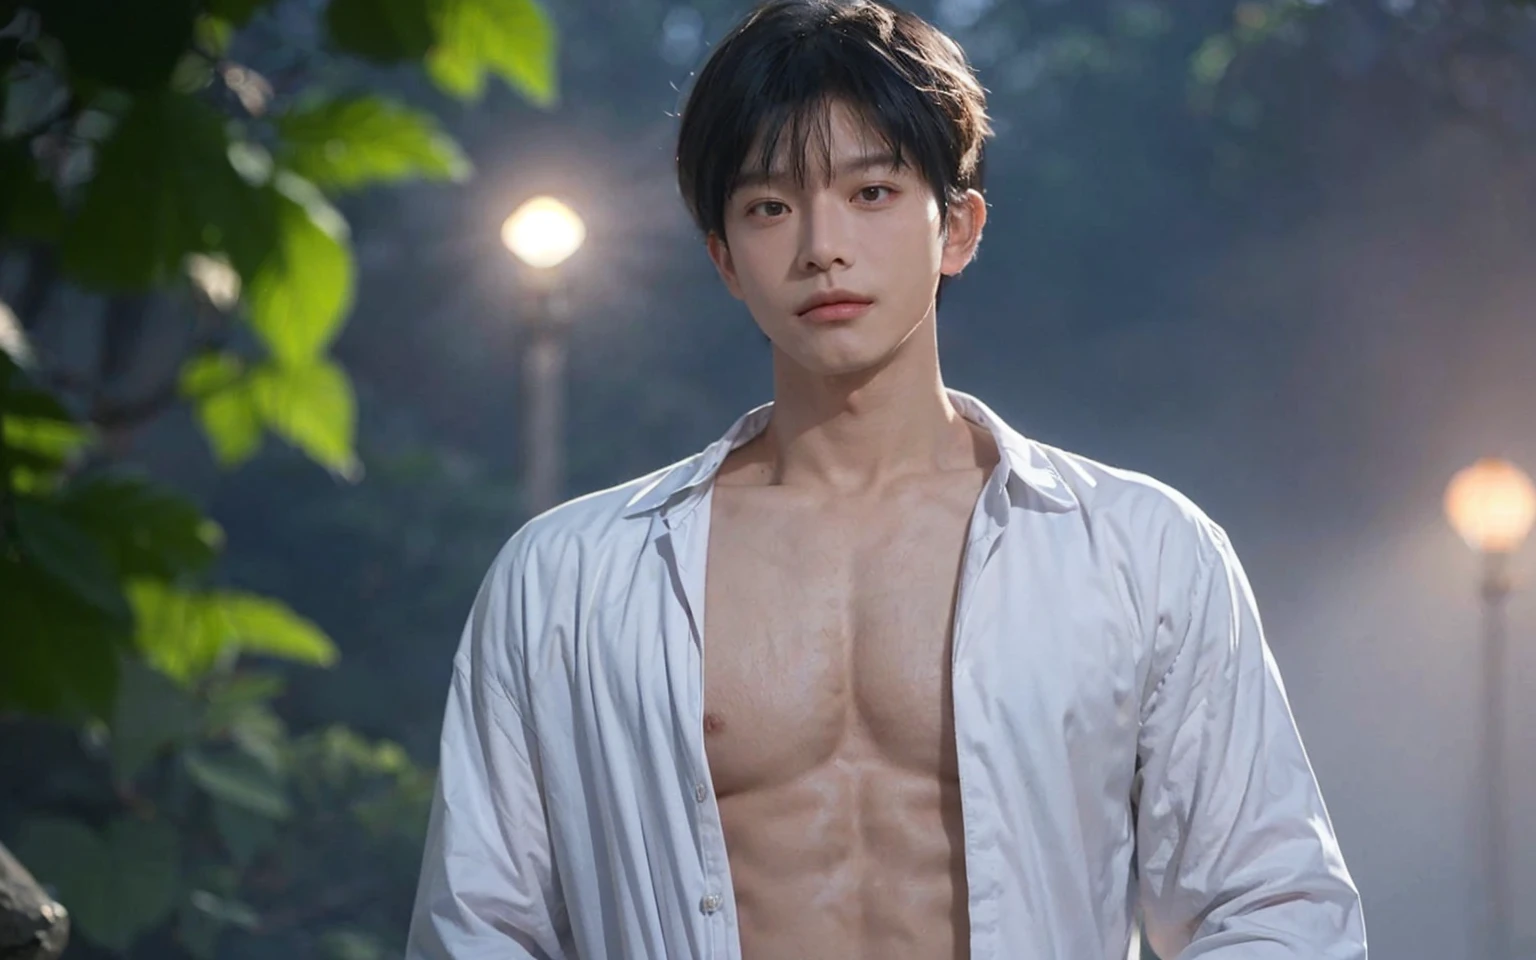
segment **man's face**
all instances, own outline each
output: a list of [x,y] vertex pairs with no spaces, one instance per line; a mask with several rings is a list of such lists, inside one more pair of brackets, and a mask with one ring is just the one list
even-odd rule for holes
[[[880,365],[930,316],[940,275],[958,273],[971,258],[986,210],[979,194],[972,191],[963,203],[951,204],[949,231],[942,231],[939,205],[930,185],[914,167],[896,168],[881,138],[844,105],[833,103],[829,117],[830,175],[821,150],[811,149],[805,185],[798,185],[787,174],[743,183],[726,201],[724,238],[712,234],[707,242],[710,254],[731,294],[744,301],[760,328],[783,354],[810,372],[827,375],[856,373]],[[835,302],[816,307],[816,298],[830,295]],[[776,160],[774,172],[787,168]]]

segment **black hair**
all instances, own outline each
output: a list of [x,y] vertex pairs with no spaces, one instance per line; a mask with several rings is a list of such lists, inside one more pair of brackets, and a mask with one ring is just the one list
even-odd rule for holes
[[724,238],[725,205],[742,177],[768,174],[787,130],[786,170],[802,186],[807,176],[807,147],[813,134],[824,157],[830,153],[830,108],[835,101],[852,106],[883,140],[900,166],[912,165],[932,187],[942,213],[968,189],[983,190],[983,142],[992,133],[986,113],[985,93],[959,45],[925,20],[877,0],[771,0],[755,9],[725,37],[698,73],[682,113],[676,153],[678,181],[685,204],[701,231]]

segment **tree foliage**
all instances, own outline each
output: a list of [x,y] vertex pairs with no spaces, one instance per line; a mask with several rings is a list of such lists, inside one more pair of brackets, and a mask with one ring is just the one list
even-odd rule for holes
[[[337,864],[415,860],[431,781],[398,747],[332,724],[290,734],[277,706],[289,682],[279,665],[331,667],[338,649],[320,627],[282,602],[227,582],[224,532],[193,502],[120,461],[113,438],[178,403],[189,405],[219,465],[239,467],[276,436],[340,479],[358,477],[356,396],[348,373],[329,353],[354,303],[357,268],[339,197],[410,180],[463,181],[473,168],[431,113],[380,92],[377,67],[415,68],[451,97],[473,100],[494,76],[542,106],[555,102],[553,28],[534,0],[334,0],[327,8],[286,0],[53,0],[0,5],[0,241],[29,260],[28,287],[0,320],[0,724],[75,730],[75,751],[52,766],[99,786],[72,789],[70,804],[35,803],[14,832],[18,855],[70,910],[81,949],[128,956],[216,956],[249,941],[284,945],[314,956],[379,957],[402,911],[399,868],[382,877],[362,868],[336,889]],[[92,375],[70,369],[33,341],[46,320],[46,295],[62,285],[98,298],[102,359]],[[163,384],[124,399],[118,369],[151,306],[190,314],[195,335]],[[281,79],[264,76],[250,30],[310,17],[324,41]],[[364,923],[337,928],[331,918],[343,913]]]

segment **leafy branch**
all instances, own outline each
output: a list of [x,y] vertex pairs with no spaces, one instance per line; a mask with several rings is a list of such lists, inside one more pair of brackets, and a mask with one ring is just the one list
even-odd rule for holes
[[[329,922],[376,896],[376,875],[337,885],[297,905],[294,884],[267,891],[261,876],[309,877],[325,855],[341,863],[387,839],[404,845],[425,813],[431,780],[391,744],[369,744],[344,730],[290,738],[274,704],[283,684],[252,668],[253,657],[324,669],[337,661],[337,647],[319,626],[281,602],[219,583],[224,534],[195,504],[118,465],[125,433],[182,403],[190,406],[217,462],[231,469],[255,456],[268,435],[285,441],[340,478],[357,478],[355,391],[330,350],[351,313],[357,271],[339,196],[413,180],[462,182],[473,168],[433,115],[355,83],[319,89],[329,63],[415,65],[452,97],[475,99],[495,77],[541,105],[555,102],[552,25],[535,0],[334,0],[317,13],[326,41],[267,76],[229,52],[242,33],[279,32],[274,0],[204,0],[150,5],[81,0],[0,4],[15,31],[15,57],[0,39],[0,90],[11,126],[0,131],[0,238],[29,255],[10,339],[24,341],[49,322],[52,296],[67,287],[98,297],[101,352],[87,369],[70,369],[44,353],[22,364],[0,349],[0,605],[6,624],[0,651],[0,715],[61,718],[108,748],[87,758],[102,788],[88,825],[79,807],[29,818],[16,848],[42,881],[57,888],[82,937],[117,953],[173,940],[193,956],[214,957],[225,935],[271,936]],[[127,399],[115,388],[131,380],[168,302],[178,314],[192,304],[192,333],[175,345],[168,373]],[[304,828],[325,814],[337,817],[324,833]]]

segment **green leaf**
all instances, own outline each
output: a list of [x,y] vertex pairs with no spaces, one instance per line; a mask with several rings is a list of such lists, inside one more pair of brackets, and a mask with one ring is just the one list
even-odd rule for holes
[[17,491],[41,493],[55,485],[58,472],[88,445],[92,437],[86,428],[73,423],[67,410],[50,394],[24,386],[22,375],[6,353],[0,350],[0,374],[10,368],[9,387],[0,386],[0,410],[7,411],[0,419],[0,435],[5,449],[3,459],[9,469],[12,488]]
[[220,936],[227,927],[233,926],[246,930],[253,930],[259,925],[259,918],[253,909],[239,901],[217,895],[207,890],[197,888],[188,896],[178,919],[176,934],[180,946],[200,960],[214,960],[219,954]]
[[223,924],[233,925],[248,930],[254,930],[259,923],[259,917],[249,905],[231,898],[218,896],[205,890],[196,890],[188,897],[194,907],[206,913]]
[[429,0],[331,0],[325,17],[332,43],[340,50],[377,63],[385,64],[421,59],[431,47],[434,37],[428,6]]
[[100,475],[63,493],[63,514],[91,533],[102,544],[120,578],[152,577],[170,579],[185,574],[202,572],[211,565],[224,541],[222,530],[191,503],[144,480],[124,475]]
[[284,141],[283,163],[324,190],[351,190],[371,184],[417,178],[460,181],[468,176],[471,166],[451,138],[444,133],[431,115],[373,95],[321,102],[279,118],[277,128]]
[[201,52],[188,52],[179,61],[169,81],[169,88],[177,93],[190,94],[197,94],[207,89],[212,83],[215,73],[215,63]]
[[[228,737],[247,754],[276,776],[285,771],[288,740],[284,723],[266,703],[282,689],[282,680],[274,675],[248,674],[211,684],[208,691],[209,706],[201,725],[206,736],[216,738]],[[220,828],[232,849],[239,847],[242,839],[250,839],[248,825],[237,822]],[[230,836],[232,830],[239,835]]]
[[548,108],[557,100],[555,33],[552,21],[535,0],[434,0],[433,12],[439,40],[427,59],[428,72],[441,89],[460,98],[477,98],[483,91],[486,72],[499,76],[534,104]]
[[259,450],[262,436],[261,419],[247,381],[243,362],[233,354],[211,353],[192,357],[184,364],[180,377],[180,393],[194,404],[198,419],[220,465],[229,468],[246,462]]
[[234,26],[228,21],[218,16],[203,16],[198,19],[195,26],[195,42],[198,48],[213,57],[221,57],[226,53],[234,33]]
[[100,84],[136,92],[161,88],[191,41],[198,4],[192,0],[137,0],[131,4],[115,0],[48,0],[36,8],[42,13],[44,30],[64,45],[72,73]]
[[111,730],[111,753],[114,776],[121,781],[131,781],[145,765],[165,748],[182,740],[196,729],[197,708],[185,692],[164,675],[136,658],[127,658],[123,666]]
[[92,441],[93,436],[87,428],[55,419],[6,415],[3,420],[4,443],[13,453],[18,450],[33,453],[54,464],[63,464]]
[[349,727],[333,724],[320,730],[312,731],[294,742],[295,777],[314,795],[344,792],[369,779],[383,776],[397,779],[410,773],[413,769],[402,748],[391,741],[370,741]]
[[199,402],[197,411],[200,422],[213,447],[215,458],[222,467],[231,468],[248,461],[260,449],[261,433],[260,420],[249,391],[242,388],[212,396]]
[[135,644],[150,664],[170,677],[188,685],[202,676],[224,656],[230,644],[230,638],[220,622],[209,614],[208,606],[201,596],[151,580],[133,582],[128,589],[128,595],[136,616]]
[[413,848],[419,847],[423,840],[430,817],[430,811],[436,776],[430,772],[413,769],[399,774],[389,789],[372,792],[352,804],[352,813],[358,824],[375,839],[400,838]]
[[239,806],[216,800],[213,805],[213,816],[216,829],[231,857],[238,866],[247,866],[263,851],[269,848],[277,836],[276,825],[272,819]]
[[269,675],[250,674],[210,684],[207,695],[210,705],[201,722],[206,735],[215,738],[229,738],[274,773],[282,772],[288,741],[286,727],[276,712],[269,707],[268,701],[282,689],[282,679]]
[[281,779],[263,764],[247,754],[231,750],[212,752],[193,748],[183,755],[188,774],[200,788],[216,799],[253,813],[277,820],[285,819],[292,813]]
[[79,211],[66,226],[63,247],[64,268],[80,283],[106,291],[134,292],[182,282],[185,257],[194,252],[227,252],[241,274],[258,270],[275,244],[276,226],[273,190],[247,183],[233,167],[223,119],[211,106],[182,93],[164,92],[139,98],[97,156],[97,172],[85,188]]
[[58,818],[33,820],[23,825],[15,852],[40,882],[55,887],[75,926],[85,938],[114,951],[125,951],[141,936],[169,916],[178,898],[180,883],[180,844],[175,830],[165,823],[123,819],[112,821],[104,835],[98,835],[79,822]]
[[7,558],[0,552],[0,611],[4,611],[4,642],[0,644],[0,711],[11,709],[72,719],[109,717],[117,683],[119,651],[127,647],[130,634],[128,626],[94,606],[25,559]]
[[294,366],[265,365],[253,371],[250,387],[260,419],[275,433],[301,450],[318,463],[344,477],[354,477],[358,470],[354,449],[356,422],[356,402],[350,381],[344,369],[327,359]]
[[286,685],[283,678],[277,675],[257,672],[244,672],[212,679],[204,694],[208,704],[202,723],[205,734],[211,737],[227,736],[241,722],[241,718],[253,709],[264,708],[270,700],[281,694]]
[[325,667],[336,661],[336,648],[320,629],[278,601],[240,592],[196,593],[175,589],[154,581],[140,581],[131,585],[128,592],[138,619],[137,645],[149,661],[169,676],[186,684],[202,676],[220,661],[242,650]]
[[264,708],[252,708],[243,712],[232,725],[231,730],[233,741],[248,754],[274,772],[281,771],[283,764],[283,750],[287,740],[286,728],[281,719],[275,712]]
[[51,502],[32,497],[19,497],[14,505],[19,541],[25,556],[84,601],[100,610],[112,620],[127,624],[131,615],[118,578],[101,544]]
[[251,594],[228,591],[212,595],[210,599],[234,641],[244,651],[317,666],[330,666],[337,660],[337,652],[333,643],[320,628],[279,601]]
[[320,357],[339,332],[352,300],[354,265],[345,234],[345,223],[312,186],[293,176],[279,181],[283,195],[278,202],[279,255],[269,258],[247,283],[251,323],[278,361],[285,364],[309,363]]
[[236,385],[242,380],[245,370],[243,361],[235,354],[215,351],[197,354],[187,360],[180,371],[179,388],[182,397],[194,401],[203,399],[211,394]]

